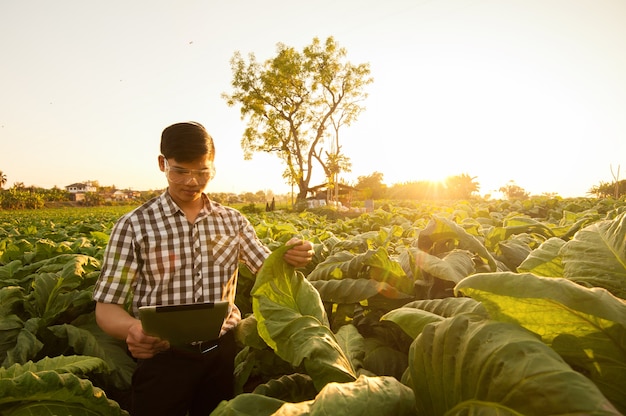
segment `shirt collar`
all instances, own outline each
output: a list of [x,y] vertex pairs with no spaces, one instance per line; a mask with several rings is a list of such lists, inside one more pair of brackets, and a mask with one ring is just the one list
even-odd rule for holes
[[[179,212],[183,213],[182,209],[180,208],[172,198],[167,190],[161,194],[161,203],[163,207],[164,214],[167,216],[172,216]],[[203,201],[203,207],[200,213],[200,217],[205,215],[209,215],[213,213],[213,208],[211,202],[206,194],[202,193],[201,197]]]

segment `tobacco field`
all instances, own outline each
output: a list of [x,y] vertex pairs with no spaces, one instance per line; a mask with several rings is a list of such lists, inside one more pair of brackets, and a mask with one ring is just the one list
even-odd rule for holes
[[[211,416],[234,415],[383,415],[626,415],[626,202],[622,200],[536,198],[519,201],[399,202],[379,203],[373,212],[343,217],[332,211],[247,213],[260,238],[273,252],[257,276],[240,266],[236,302],[245,317],[235,330],[239,349],[236,361],[236,398],[221,403]],[[129,207],[0,211],[0,414],[4,416],[59,415],[125,415],[130,381],[135,364],[121,343],[108,337],[96,326],[91,296],[111,227]],[[294,269],[281,260],[286,241],[296,234],[314,243],[315,259],[306,269]]]

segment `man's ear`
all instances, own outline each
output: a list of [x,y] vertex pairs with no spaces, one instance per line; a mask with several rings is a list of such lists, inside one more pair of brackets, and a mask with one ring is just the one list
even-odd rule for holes
[[159,155],[158,158],[159,169],[163,172],[165,171],[165,158],[163,155]]

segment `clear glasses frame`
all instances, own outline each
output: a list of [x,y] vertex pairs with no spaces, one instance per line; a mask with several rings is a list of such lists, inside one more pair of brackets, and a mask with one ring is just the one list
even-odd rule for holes
[[168,180],[173,183],[186,185],[191,183],[195,179],[198,184],[207,184],[215,175],[215,169],[212,163],[210,167],[206,169],[198,169],[200,170],[182,168],[170,166],[167,159],[164,157],[165,173]]

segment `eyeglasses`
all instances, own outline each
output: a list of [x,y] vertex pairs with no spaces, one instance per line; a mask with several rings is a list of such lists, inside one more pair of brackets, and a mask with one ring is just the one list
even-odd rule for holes
[[164,159],[165,163],[165,170],[166,176],[170,182],[178,184],[189,184],[194,178],[198,184],[206,184],[215,176],[215,169],[212,163],[209,168],[197,170],[174,167],[169,165],[167,159]]

